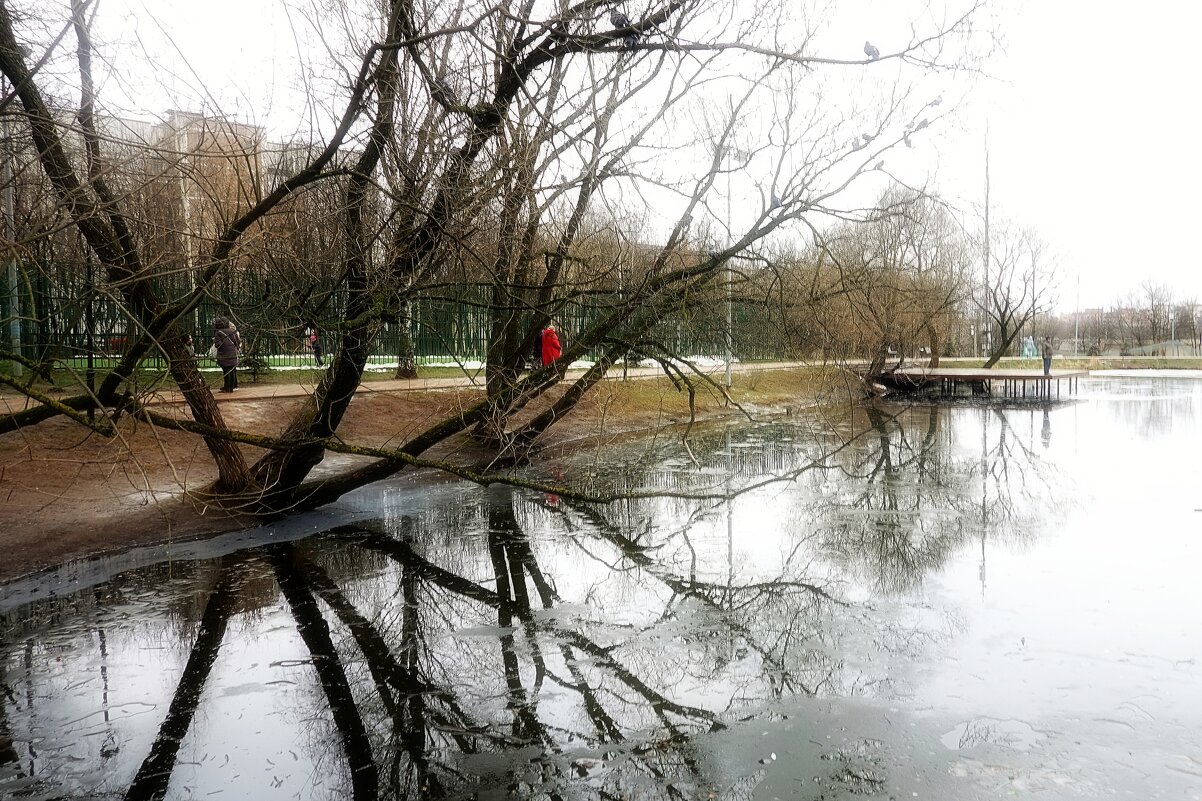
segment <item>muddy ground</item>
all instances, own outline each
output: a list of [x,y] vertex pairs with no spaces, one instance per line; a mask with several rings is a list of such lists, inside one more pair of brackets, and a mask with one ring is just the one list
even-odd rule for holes
[[[206,536],[251,525],[253,520],[197,501],[192,493],[208,485],[217,475],[203,443],[196,436],[129,422],[121,425],[118,436],[107,439],[61,417],[0,438],[0,582],[71,560],[147,545]],[[603,382],[570,417],[556,426],[547,446],[553,451],[593,445],[674,424],[682,427],[690,419],[686,397],[665,381]],[[339,432],[348,442],[367,445],[397,444],[454,410],[478,399],[474,390],[463,388],[418,392],[369,391],[357,395]],[[259,433],[278,432],[303,397],[256,397],[249,393],[222,399],[222,410],[232,428]],[[744,399],[754,399],[761,412],[792,405],[803,377],[786,378],[783,373],[769,378],[760,376],[742,386]],[[709,420],[740,413],[714,395],[702,393],[697,404],[698,419]],[[352,458],[332,453],[318,470],[336,470]],[[430,455],[444,457],[471,444],[461,439]],[[248,446],[245,450],[250,460],[262,453]]]

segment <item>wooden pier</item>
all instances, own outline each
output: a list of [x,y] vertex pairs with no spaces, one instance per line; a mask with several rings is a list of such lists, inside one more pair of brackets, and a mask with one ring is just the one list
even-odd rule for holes
[[[1005,397],[1051,398],[1060,396],[1062,381],[1066,382],[1069,395],[1077,391],[1080,376],[1088,376],[1089,370],[1053,370],[1046,376],[1041,369],[936,368],[916,366],[903,366],[873,377],[872,381],[895,391],[920,392],[937,388],[941,394],[955,394],[963,384],[974,391],[992,394],[997,386]],[[866,366],[852,368],[864,380]]]

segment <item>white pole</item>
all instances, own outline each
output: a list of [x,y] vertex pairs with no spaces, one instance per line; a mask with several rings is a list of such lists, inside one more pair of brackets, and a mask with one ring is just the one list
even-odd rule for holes
[[[619,250],[618,263],[618,299],[620,305],[624,304],[624,283],[623,257]],[[623,381],[628,380],[628,372],[630,352],[629,351],[623,356],[622,373],[622,377]]]
[[988,136],[989,128],[988,117],[986,120],[984,146],[985,152],[985,188],[984,223],[984,315],[983,346],[985,359],[992,356],[991,337],[993,327],[990,315],[991,296],[990,289],[990,262],[991,258],[990,225],[990,188]]
[[[725,264],[726,304],[725,357],[725,369],[724,386],[729,391],[732,385],[733,335],[732,278],[729,257]],[[728,147],[727,154],[727,177],[726,222],[728,242],[732,239],[731,232],[731,157],[733,153]]]

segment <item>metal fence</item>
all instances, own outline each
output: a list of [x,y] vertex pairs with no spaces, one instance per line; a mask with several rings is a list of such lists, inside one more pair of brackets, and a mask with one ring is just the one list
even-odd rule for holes
[[[88,293],[86,269],[23,270],[19,320],[20,352],[30,361],[67,363],[77,367],[89,352],[104,363],[120,355],[133,331],[117,300],[99,293],[92,303],[90,336],[85,298]],[[225,284],[221,298],[205,297],[184,323],[193,337],[197,354],[203,356],[210,343],[215,319],[227,315],[236,322],[244,340],[244,353],[275,369],[316,367],[314,356],[303,336],[306,325],[314,322],[326,353],[338,344],[327,320],[336,320],[344,304],[336,289],[329,288],[320,306],[326,314],[304,319],[282,313],[260,285],[241,286]],[[416,298],[412,304],[409,332],[419,364],[462,364],[482,362],[486,357],[491,326],[487,285],[464,285],[451,296]],[[677,313],[665,315],[651,333],[651,338],[679,355],[721,357],[725,354],[726,310],[722,303],[715,308],[685,308],[683,304]],[[786,357],[778,332],[764,307],[735,304],[733,311],[733,352],[736,359],[748,361]],[[584,331],[622,299],[611,293],[598,292],[564,305],[555,315],[569,345],[576,332]],[[369,365],[381,369],[395,365],[402,337],[397,323],[387,323],[375,344]],[[0,348],[12,352],[15,334],[13,293],[0,273]],[[165,297],[178,296],[188,289],[176,283],[159,287]],[[158,366],[154,355],[148,363]]]

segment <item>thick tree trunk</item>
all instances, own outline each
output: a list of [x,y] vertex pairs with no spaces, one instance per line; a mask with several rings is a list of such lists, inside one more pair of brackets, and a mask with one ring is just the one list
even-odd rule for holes
[[[82,182],[65,150],[53,116],[27,70],[16,43],[8,8],[0,4],[0,69],[18,89],[41,165],[60,199],[64,212],[74,221],[92,251],[97,254],[111,281],[118,284],[133,316],[147,331],[163,309],[149,284],[130,231],[114,197],[106,185],[92,113],[93,103],[90,68],[90,42],[79,3],[74,7],[83,95],[79,117],[84,130],[89,180]],[[218,430],[227,429],[213,398],[201,379],[192,356],[187,353],[173,326],[162,333],[161,346],[168,358],[169,368],[184,394],[195,420]],[[219,479],[215,486],[222,492],[243,492],[250,481],[246,464],[236,444],[211,436],[204,440],[218,467]],[[103,402],[115,402],[120,384],[130,376],[137,362],[129,357],[103,381],[98,395]],[[131,343],[128,357],[147,345]]]
[[412,301],[407,298],[400,302],[397,324],[398,328],[397,366],[393,378],[400,379],[413,379],[417,377],[416,360],[416,351],[412,335]]
[[[184,348],[183,337],[173,333],[163,344],[163,349],[168,358],[170,372],[187,401],[194,420],[217,430],[228,430],[215,398],[196,367],[195,358]],[[204,437],[205,444],[218,469],[218,479],[210,488],[211,492],[224,495],[239,495],[253,489],[255,485],[249,466],[237,443],[218,437]]]
[[942,345],[940,333],[936,325],[929,322],[926,326],[926,330],[928,337],[928,345],[930,352],[928,367],[933,368],[938,368],[939,366]]
[[1016,338],[1020,328],[1016,327],[1013,331],[1007,332],[1004,326],[1000,332],[999,342],[994,351],[983,365],[983,368],[988,369],[992,368],[1006,352]]

